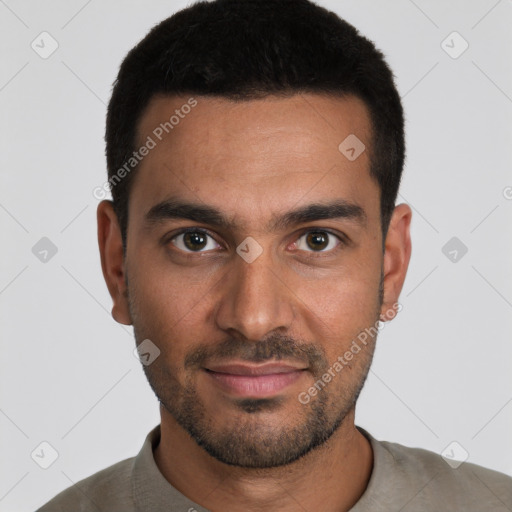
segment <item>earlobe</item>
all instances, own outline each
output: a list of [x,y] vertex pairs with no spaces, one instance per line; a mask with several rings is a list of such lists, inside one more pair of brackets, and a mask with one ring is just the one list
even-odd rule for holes
[[381,321],[391,320],[396,314],[399,298],[405,279],[411,255],[412,249],[410,235],[410,224],[412,216],[412,210],[407,204],[401,204],[395,207],[390,223],[385,243],[384,262],[383,261],[384,294],[383,303],[381,307]]
[[117,217],[114,210],[112,201],[108,200],[102,200],[98,206],[97,211],[98,242],[99,246],[102,270],[106,284],[113,301],[112,316],[119,323],[126,325],[131,325],[132,321],[130,316],[127,297],[125,266],[121,233]]

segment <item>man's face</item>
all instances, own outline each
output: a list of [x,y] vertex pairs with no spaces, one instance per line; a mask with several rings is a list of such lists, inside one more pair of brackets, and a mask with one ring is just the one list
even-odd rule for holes
[[[211,455],[226,463],[248,467],[272,467],[292,462],[329,438],[353,408],[368,372],[374,349],[372,338],[337,371],[332,368],[365,328],[373,327],[388,304],[381,301],[383,263],[379,186],[369,175],[370,120],[364,103],[355,98],[335,99],[307,93],[284,99],[269,98],[237,103],[223,99],[196,97],[197,103],[160,141],[154,131],[190,98],[153,98],[139,125],[139,148],[150,136],[157,144],[138,166],[130,197],[125,272],[127,301],[117,300],[117,316],[133,323],[137,344],[148,338],[161,350],[160,356],[144,369],[152,388],[168,413]],[[352,133],[368,148],[353,161],[351,150],[341,152],[338,145]],[[312,205],[331,206],[338,202],[338,210],[311,206],[308,216],[285,216]],[[196,208],[216,210],[217,214],[207,216]],[[331,380],[318,383],[330,368]],[[317,382],[317,392],[304,395]]]

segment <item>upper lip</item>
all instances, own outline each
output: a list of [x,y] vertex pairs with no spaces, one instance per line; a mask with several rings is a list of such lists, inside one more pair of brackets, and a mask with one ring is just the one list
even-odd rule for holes
[[295,371],[299,371],[307,368],[302,365],[289,363],[275,362],[271,362],[260,365],[256,365],[244,363],[229,363],[208,365],[205,369],[213,372],[237,375],[246,375],[251,376],[266,375],[280,373],[289,373]]

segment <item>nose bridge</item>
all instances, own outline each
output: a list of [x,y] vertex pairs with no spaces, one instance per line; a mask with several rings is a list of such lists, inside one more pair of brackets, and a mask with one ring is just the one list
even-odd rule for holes
[[293,318],[293,308],[290,295],[286,291],[286,287],[276,275],[280,271],[273,264],[271,256],[265,252],[250,264],[241,257],[237,257],[233,263],[233,270],[229,272],[217,311],[216,320],[219,327],[224,330],[236,330],[249,340],[259,340],[272,331],[276,329],[289,327]]

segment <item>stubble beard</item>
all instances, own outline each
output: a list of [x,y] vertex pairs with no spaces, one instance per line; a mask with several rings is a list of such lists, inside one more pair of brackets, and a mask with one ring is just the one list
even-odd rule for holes
[[[159,357],[150,365],[143,367],[150,386],[163,407],[190,436],[200,446],[211,456],[223,463],[243,468],[265,469],[291,464],[315,449],[324,445],[339,428],[354,407],[363,388],[372,362],[376,338],[374,337],[357,356],[358,364],[345,370],[355,374],[348,385],[340,389],[336,388],[336,377],[307,404],[300,404],[297,398],[298,416],[293,425],[270,426],[263,416],[281,408],[281,397],[234,400],[236,421],[230,422],[228,426],[220,427],[215,425],[195,387],[192,377],[188,377],[183,385],[176,379],[176,372],[165,365],[164,357]],[[244,360],[263,360],[271,356],[279,358],[294,355],[300,346],[286,338],[279,337],[244,345]],[[314,382],[318,381],[330,365],[320,349],[312,344],[307,347],[315,365]],[[137,346],[145,339],[143,323],[137,313],[138,309],[135,299],[127,293]],[[240,354],[240,343],[228,339],[221,355],[236,352]],[[379,305],[374,321],[378,321],[383,295],[382,280],[379,291]],[[190,354],[190,360],[198,359],[205,347]]]

